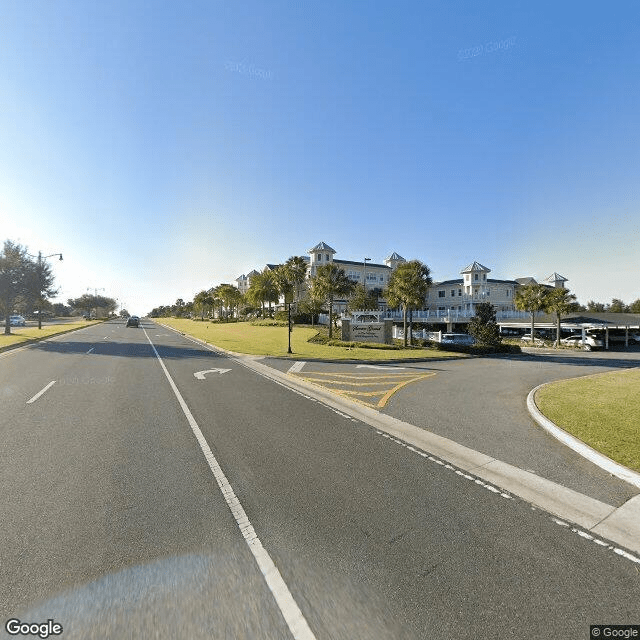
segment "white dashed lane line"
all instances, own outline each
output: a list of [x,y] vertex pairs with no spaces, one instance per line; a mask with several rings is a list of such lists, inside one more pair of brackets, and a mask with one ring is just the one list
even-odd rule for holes
[[56,381],[54,380],[49,383],[39,392],[35,395],[29,400],[28,399],[27,404],[31,404],[33,403],[41,397],[48,389],[54,385]]
[[[495,494],[507,499],[514,499],[514,497],[472,475],[466,473],[443,461],[415,448],[396,438],[376,429],[376,433],[389,440],[447,469],[468,480],[469,480]],[[618,547],[613,546],[609,543],[573,526],[569,523],[561,520],[549,514],[546,515],[556,524],[566,528],[580,537],[588,541],[593,542],[599,546],[604,547],[622,557],[635,563],[640,564],[640,558]],[[536,506],[531,509],[537,510]]]

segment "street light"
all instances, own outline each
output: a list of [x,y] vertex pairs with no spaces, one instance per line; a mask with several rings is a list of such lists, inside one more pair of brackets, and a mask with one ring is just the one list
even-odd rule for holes
[[[62,261],[63,257],[61,253],[56,253],[45,256],[43,256],[40,250],[37,257],[38,260],[38,277],[40,278],[42,264],[42,260],[45,259],[56,256],[59,256],[59,260]],[[38,329],[41,330],[42,300],[42,291],[41,280],[39,280],[39,295],[38,306],[39,304],[38,313]],[[36,256],[27,253],[27,255],[33,258],[36,258]]]
[[366,263],[367,261],[371,261],[371,258],[365,257],[363,261],[363,285],[365,293],[366,293]]

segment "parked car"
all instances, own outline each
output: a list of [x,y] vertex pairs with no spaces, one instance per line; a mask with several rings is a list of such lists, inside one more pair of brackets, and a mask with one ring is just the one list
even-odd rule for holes
[[468,334],[461,333],[446,333],[442,335],[441,344],[451,344],[469,346],[474,345],[476,341],[474,337]]
[[131,327],[131,326],[135,327],[139,327],[139,318],[136,316],[131,316],[127,319],[126,326],[127,327]]
[[[616,344],[625,345],[625,330],[614,330],[609,332],[609,344]],[[640,342],[640,334],[635,332],[629,331],[628,336],[628,344],[632,345],[632,344]],[[605,333],[601,331],[598,335],[598,338],[605,339]]]
[[593,349],[598,349],[603,348],[604,344],[602,340],[590,334],[586,334],[584,338],[584,346],[583,343],[583,339],[581,334],[575,334],[577,335],[570,336],[561,340],[561,344],[568,346],[581,347],[590,352]]
[[26,326],[26,322],[24,317],[20,315],[11,315],[10,318],[10,326]]

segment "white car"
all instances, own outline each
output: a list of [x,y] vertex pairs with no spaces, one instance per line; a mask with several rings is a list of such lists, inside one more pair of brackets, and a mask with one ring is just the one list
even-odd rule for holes
[[10,326],[26,326],[26,322],[24,317],[20,315],[11,315],[10,318]]
[[602,348],[604,345],[603,341],[587,333],[584,338],[584,346],[583,343],[582,334],[577,334],[563,339],[559,342],[566,346],[582,347],[584,350],[589,351],[596,349]]

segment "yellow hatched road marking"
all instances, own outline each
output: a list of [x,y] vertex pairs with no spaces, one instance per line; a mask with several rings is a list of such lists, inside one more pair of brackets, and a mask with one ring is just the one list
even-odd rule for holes
[[[338,395],[343,396],[370,407],[377,408],[383,408],[391,397],[400,389],[409,384],[426,378],[436,376],[435,371],[418,375],[414,374],[401,373],[388,375],[362,374],[341,374],[321,372],[309,372],[301,373],[293,372],[289,375],[294,375],[318,386],[323,387]],[[399,384],[394,384],[391,388],[379,390],[367,391],[356,389],[342,389],[328,386],[331,385],[339,385],[349,387],[370,387],[378,385],[388,386],[391,380],[400,380]],[[382,396],[377,403],[368,402],[359,398],[372,398],[376,396]],[[324,379],[316,376],[332,376],[333,379]],[[364,382],[355,382],[362,379]]]

